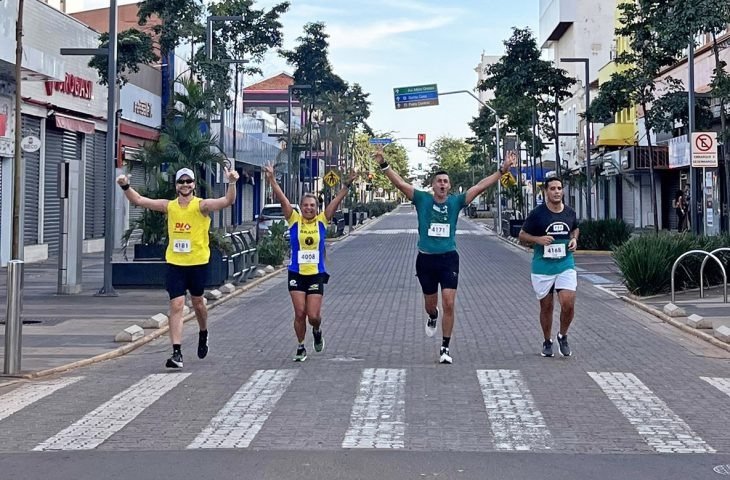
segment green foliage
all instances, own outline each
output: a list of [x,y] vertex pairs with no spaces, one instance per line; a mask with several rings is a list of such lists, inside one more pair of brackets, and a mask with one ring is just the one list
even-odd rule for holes
[[285,221],[278,221],[272,223],[269,229],[268,234],[259,240],[257,247],[257,251],[260,264],[277,266],[282,264],[286,256],[289,249],[289,243],[284,237],[287,227]]
[[[159,56],[154,52],[152,36],[133,28],[118,33],[117,66],[117,84],[123,86],[128,82],[127,73],[139,73],[139,65],[159,61]],[[100,79],[99,84],[108,85],[108,57],[104,55],[96,55],[89,61],[88,66],[95,69],[99,72]],[[105,32],[100,35],[99,42],[99,48],[108,48],[109,42],[109,32]]]
[[[372,132],[372,135],[361,133],[355,134],[355,144],[353,150],[355,162],[355,169],[364,174],[362,181],[366,181],[367,176],[366,173],[372,173],[373,177],[372,184],[375,189],[382,188],[386,192],[396,193],[398,190],[385,176],[380,170],[373,159],[373,155],[375,152],[375,147],[367,142],[371,136],[376,136],[380,138],[391,138],[394,136],[389,133],[378,133]],[[403,178],[408,180],[410,176],[407,151],[401,144],[394,142],[385,146],[383,153],[385,161],[389,164],[391,168]]]
[[[506,48],[504,57],[487,69],[487,78],[477,87],[482,90],[493,90],[495,97],[492,106],[506,122],[507,130],[517,133],[527,144],[531,144],[533,135],[532,131],[533,115],[537,116],[537,122],[541,132],[549,139],[554,138],[554,118],[556,109],[560,108],[562,101],[571,96],[571,87],[577,82],[568,76],[565,70],[555,67],[553,63],[541,58],[542,53],[537,45],[537,41],[529,28],[513,28],[513,35],[504,42]],[[483,128],[474,132],[478,135],[484,132]]]
[[[211,136],[210,132],[202,132],[200,115],[205,109],[205,99],[201,94],[202,90],[199,85],[191,81],[182,82],[188,95],[176,93],[176,99],[181,100],[181,106],[174,112],[178,115],[165,124],[157,141],[145,145],[136,156],[137,161],[132,164],[139,167],[140,171],[133,167],[130,174],[144,178],[146,187],[140,192],[147,197],[161,199],[174,199],[176,195],[175,185],[172,180],[176,171],[182,167],[192,168],[199,180],[195,185],[199,190],[206,187],[202,173],[206,165],[223,165],[225,158],[218,150],[218,143],[216,137]],[[165,243],[167,234],[167,226],[164,214],[145,210],[142,217],[131,223],[124,237],[128,238],[133,229],[143,229],[143,243]]]
[[605,219],[601,220],[584,221],[580,223],[580,233],[579,244],[581,249],[588,250],[611,250],[627,242],[630,238],[633,230],[633,226],[626,223],[621,219]]
[[174,52],[176,47],[187,42],[203,42],[205,28],[201,20],[204,16],[203,2],[199,0],[144,0],[139,3],[138,22],[140,26],[145,26],[151,17],[155,16],[162,21],[151,28],[158,40],[159,47],[163,56],[170,52]]
[[230,237],[225,236],[226,233],[224,229],[223,230],[215,229],[211,229],[209,232],[209,246],[211,250],[217,250],[227,255],[231,255],[235,253],[235,247]]
[[369,218],[374,218],[384,214],[391,211],[397,207],[396,203],[390,202],[369,202],[367,203],[358,203],[353,207],[353,211],[358,212],[366,212]]
[[[711,251],[717,248],[730,246],[730,236],[698,237],[691,234],[672,235],[668,234],[649,234],[634,238],[614,251],[613,256],[620,270],[627,288],[636,295],[645,296],[669,292],[671,285],[671,270],[674,263],[682,254],[694,249]],[[703,259],[702,255],[691,255],[682,260],[677,269],[675,279],[675,288],[678,290],[698,287],[700,266]],[[706,283],[717,284],[723,280],[718,266],[714,266],[709,261],[705,271]],[[727,255],[722,255],[726,270],[729,264]]]

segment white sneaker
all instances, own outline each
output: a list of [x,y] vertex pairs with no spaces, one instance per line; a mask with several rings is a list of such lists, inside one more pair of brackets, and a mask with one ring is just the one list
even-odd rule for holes
[[436,318],[432,319],[427,313],[427,320],[425,328],[425,332],[428,337],[433,337],[436,331],[437,322],[440,312],[438,308],[438,306],[436,310],[437,315]]
[[452,358],[450,354],[449,348],[445,347],[441,347],[440,350],[440,357],[439,362],[442,364],[452,364]]

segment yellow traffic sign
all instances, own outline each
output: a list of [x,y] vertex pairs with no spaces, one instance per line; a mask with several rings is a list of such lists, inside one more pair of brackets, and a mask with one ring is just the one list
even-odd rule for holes
[[330,187],[332,187],[339,183],[340,179],[338,174],[335,171],[331,170],[325,174],[324,178],[324,182]]
[[504,188],[509,188],[517,183],[516,179],[515,178],[510,171],[501,176],[500,182]]

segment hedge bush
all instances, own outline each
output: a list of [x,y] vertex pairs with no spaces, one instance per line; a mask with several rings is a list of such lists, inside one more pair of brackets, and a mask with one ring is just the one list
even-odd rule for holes
[[358,203],[353,207],[353,211],[358,212],[366,212],[369,218],[373,217],[377,217],[385,213],[392,211],[396,207],[396,203],[390,202],[370,202],[366,203]]
[[[674,263],[680,256],[690,250],[704,250],[709,252],[721,247],[730,247],[730,235],[715,236],[711,237],[697,236],[688,233],[677,235],[665,233],[660,235],[648,234],[637,237],[616,248],[613,255],[628,290],[637,295],[644,296],[670,292],[671,288],[671,270]],[[677,269],[675,276],[675,290],[679,290],[699,287],[699,274],[703,257],[702,255],[691,255],[682,260]],[[722,273],[714,261],[710,260],[705,269],[705,285],[722,284]],[[719,257],[726,269],[730,274],[730,254],[722,251]]]
[[260,239],[257,247],[257,251],[260,264],[277,266],[282,264],[288,253],[289,249],[289,243],[284,237],[287,227],[284,221],[272,222],[272,224],[267,235]]
[[581,249],[590,250],[611,250],[627,242],[630,238],[633,230],[633,226],[628,224],[621,219],[605,219],[601,220],[584,221],[580,223],[580,233],[579,244]]

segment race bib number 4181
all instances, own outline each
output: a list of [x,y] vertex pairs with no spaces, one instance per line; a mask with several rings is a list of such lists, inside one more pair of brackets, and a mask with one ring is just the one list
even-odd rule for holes
[[191,241],[187,239],[177,239],[179,240],[174,240],[173,245],[173,251],[177,253],[191,253]]

